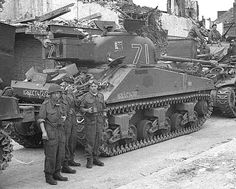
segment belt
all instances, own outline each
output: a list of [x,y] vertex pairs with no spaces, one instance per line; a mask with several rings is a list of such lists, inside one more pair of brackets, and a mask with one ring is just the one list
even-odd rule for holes
[[49,120],[45,120],[45,122],[49,124],[51,126],[55,128],[58,128],[63,127],[63,124],[59,123],[51,123]]
[[87,118],[88,117],[97,116],[103,116],[103,113],[101,112],[96,112],[92,113],[86,113]]

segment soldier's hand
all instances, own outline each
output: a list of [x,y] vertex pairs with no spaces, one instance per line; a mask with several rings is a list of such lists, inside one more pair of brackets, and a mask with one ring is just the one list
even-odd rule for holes
[[66,116],[61,116],[62,121],[64,122],[66,120]]
[[107,117],[107,112],[104,111],[103,114],[104,117]]
[[48,140],[48,136],[46,132],[45,132],[43,133],[42,134],[42,139],[44,140]]
[[91,107],[87,109],[88,114],[89,113],[93,113],[92,107]]

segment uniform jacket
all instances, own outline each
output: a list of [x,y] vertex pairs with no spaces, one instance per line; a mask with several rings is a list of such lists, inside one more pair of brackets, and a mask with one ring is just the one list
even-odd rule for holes
[[208,38],[210,42],[216,42],[220,40],[221,40],[221,33],[220,35],[219,31],[215,30],[211,30],[209,34]]
[[65,112],[63,110],[63,104],[56,103],[51,100],[52,99],[48,99],[44,101],[40,108],[38,120],[38,123],[44,122],[45,124],[45,130],[47,131],[48,139],[49,137],[49,142],[53,143],[57,143],[59,141],[64,142],[65,140],[65,139],[62,134],[58,135],[58,130],[60,130],[60,132],[64,132],[64,122],[62,116],[65,116]]
[[204,40],[204,36],[201,34],[200,29],[199,27],[198,29],[198,27],[194,25],[190,30],[188,34],[188,37],[193,38],[199,38],[203,41]]

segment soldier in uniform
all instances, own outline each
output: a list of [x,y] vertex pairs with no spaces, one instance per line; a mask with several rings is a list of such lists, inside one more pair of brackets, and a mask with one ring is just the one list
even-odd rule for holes
[[61,170],[61,165],[64,159],[65,155],[65,135],[64,122],[66,118],[65,113],[62,108],[63,104],[61,104],[59,100],[60,100],[62,92],[62,88],[56,84],[52,84],[49,88],[48,93],[50,97],[44,101],[40,109],[38,122],[42,131],[42,138],[44,142],[44,147],[45,159],[44,170],[45,174],[46,182],[52,185],[57,185],[57,180],[62,181],[68,181],[68,178],[61,176],[60,172]]
[[210,48],[206,45],[206,41],[205,36],[207,36],[206,32],[205,31],[203,26],[203,22],[202,21],[198,21],[197,20],[196,25],[193,25],[188,34],[188,38],[194,39],[198,41],[198,51],[199,51],[198,53],[202,54],[206,54],[210,53]]
[[69,173],[73,174],[77,171],[72,169],[68,166],[80,166],[80,163],[75,162],[74,159],[74,155],[77,141],[76,140],[76,133],[77,135],[76,126],[76,115],[75,111],[76,103],[75,99],[70,89],[69,90],[68,88],[66,93],[62,95],[62,100],[66,105],[66,106],[67,118],[65,122],[66,139],[65,152],[65,159],[63,163],[62,170],[63,173]]
[[193,25],[188,34],[188,37],[191,38],[195,39],[199,39],[201,42],[202,44],[205,40],[205,39],[200,30],[201,30],[201,28],[203,25],[203,23],[199,21],[195,24],[197,25]]
[[211,44],[216,44],[220,42],[221,40],[221,34],[220,34],[218,30],[217,32],[217,26],[218,25],[214,24],[212,25],[212,29],[209,34],[208,39]]
[[99,152],[99,148],[101,144],[102,134],[102,130],[104,126],[104,113],[105,105],[104,98],[103,94],[98,92],[98,84],[95,80],[90,83],[90,89],[88,93],[84,95],[81,101],[80,108],[81,106],[81,111],[84,112],[85,126],[85,133],[86,139],[85,150],[87,161],[86,167],[91,169],[93,165],[104,166],[104,163],[99,160],[98,158]]

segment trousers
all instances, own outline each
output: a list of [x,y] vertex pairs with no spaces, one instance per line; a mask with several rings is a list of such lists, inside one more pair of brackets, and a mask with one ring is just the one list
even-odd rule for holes
[[63,126],[59,127],[53,127],[46,124],[45,126],[47,126],[45,128],[47,132],[49,140],[44,140],[44,151],[45,155],[44,172],[47,174],[53,174],[60,171],[61,169],[62,162],[64,161],[65,153],[65,131]]

